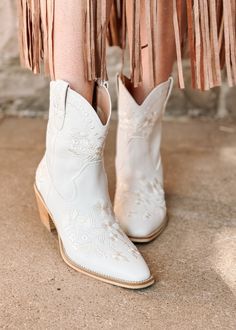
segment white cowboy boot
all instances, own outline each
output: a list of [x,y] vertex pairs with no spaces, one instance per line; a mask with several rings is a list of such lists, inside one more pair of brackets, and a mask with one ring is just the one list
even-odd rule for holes
[[103,159],[103,149],[110,119],[111,109],[110,99],[107,89],[103,86],[97,87],[97,103],[100,116],[96,113],[90,104],[80,95],[71,89],[66,81],[53,81],[50,87],[50,107],[47,131],[46,152],[37,170],[35,189],[41,220],[50,231],[55,224],[58,235],[61,254],[65,262],[75,270],[109,283],[129,288],[141,288],[151,285],[154,281],[144,260],[136,248],[120,228],[114,217],[108,191],[107,179],[104,168]]
[[[164,228],[167,222],[165,201],[163,187],[163,175],[160,151],[161,135],[162,118],[168,98],[172,89],[173,79],[170,77],[167,81],[154,88],[141,105],[137,104],[120,78],[119,77],[118,86],[119,93],[118,100],[118,112],[119,118],[117,136],[116,174],[117,178],[117,184],[114,208],[116,216],[122,228],[133,242],[147,242],[152,240],[159,235]],[[128,78],[124,77],[127,84]]]

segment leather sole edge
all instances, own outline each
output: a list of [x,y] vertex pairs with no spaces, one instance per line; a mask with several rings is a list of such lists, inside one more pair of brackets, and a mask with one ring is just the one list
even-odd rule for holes
[[148,236],[140,237],[136,237],[128,236],[129,238],[132,242],[141,243],[147,243],[152,241],[160,235],[164,230],[167,226],[168,222],[168,219],[167,214],[163,223],[159,228],[149,235]]

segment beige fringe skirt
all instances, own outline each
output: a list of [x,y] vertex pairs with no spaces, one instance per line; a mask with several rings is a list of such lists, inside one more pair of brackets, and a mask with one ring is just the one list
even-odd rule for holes
[[[236,85],[236,0],[173,0],[173,21],[179,82],[180,87],[184,89],[184,76],[182,66],[182,57],[188,56],[191,64],[192,80],[193,87],[204,90],[221,85],[221,71],[225,66],[229,86]],[[157,0],[145,0],[146,13],[140,12],[140,0],[111,0],[113,3],[108,24],[106,18],[107,0],[83,0],[85,4],[84,16],[86,29],[85,40],[85,53],[84,57],[87,68],[87,77],[89,81],[98,79],[107,80],[106,65],[106,45],[108,40],[109,45],[118,45],[124,50],[126,46],[126,1],[132,2],[134,13],[132,25],[133,26],[131,64],[131,79],[136,87],[142,80],[140,21],[141,15],[145,15],[149,50],[152,63],[150,75],[154,75],[154,67],[156,62],[157,8]],[[19,34],[20,55],[22,64],[36,73],[40,73],[43,62],[44,72],[54,77],[53,38],[54,12],[55,0],[18,0]],[[186,21],[186,28],[182,28],[182,20]],[[182,8],[184,4],[186,11],[183,18]]]

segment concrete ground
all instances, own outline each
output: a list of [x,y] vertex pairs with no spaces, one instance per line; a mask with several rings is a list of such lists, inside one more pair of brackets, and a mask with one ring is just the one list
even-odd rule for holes
[[[108,285],[77,273],[65,265],[59,254],[56,236],[49,234],[39,221],[32,188],[35,168],[43,153],[46,121],[42,119],[20,119],[10,118],[1,120],[0,128],[0,252],[0,329],[166,329],[170,330],[213,329],[236,329],[236,127],[236,122],[192,120],[165,121],[164,126],[163,153],[165,173],[165,184],[169,214],[169,225],[163,234],[151,244],[138,246],[158,281],[152,288],[136,291],[132,291]],[[114,192],[115,119],[113,121],[106,151],[106,162],[109,174],[112,196]]]

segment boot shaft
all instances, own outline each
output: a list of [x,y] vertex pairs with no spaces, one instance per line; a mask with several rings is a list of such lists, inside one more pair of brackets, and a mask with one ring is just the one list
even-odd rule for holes
[[119,78],[119,97],[118,102],[119,120],[117,136],[117,150],[116,167],[120,174],[128,177],[133,175],[135,171],[137,176],[139,176],[139,172],[143,172],[144,167],[147,172],[151,172],[154,170],[159,168],[160,174],[160,178],[162,181],[162,173],[160,151],[162,124],[162,120],[166,104],[170,95],[174,79],[170,78],[167,81],[154,88],[141,105],[137,104],[123,82]]
[[90,195],[94,189],[94,185],[102,187],[105,195],[108,193],[106,188],[107,182],[104,169],[103,158],[103,153],[105,141],[108,131],[111,113],[111,104],[109,95],[107,89],[102,86],[97,86],[97,113],[86,99],[71,89],[66,81],[52,81],[50,85],[50,102],[49,117],[47,129],[46,146],[46,150],[44,159],[39,167],[39,173],[41,168],[45,167],[50,182],[61,196],[66,200],[76,200],[77,196],[83,192],[85,197]]
[[47,135],[46,149],[51,151],[55,148],[56,144],[60,150],[56,153],[58,157],[61,151],[65,158],[65,151],[69,159],[71,154],[72,155],[81,161],[97,161],[102,159],[103,149],[109,126],[111,111],[111,104],[109,95],[107,89],[102,86],[97,86],[97,113],[84,97],[72,90],[67,82],[59,80],[50,82],[50,102],[49,117]]

